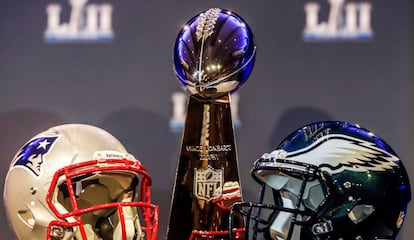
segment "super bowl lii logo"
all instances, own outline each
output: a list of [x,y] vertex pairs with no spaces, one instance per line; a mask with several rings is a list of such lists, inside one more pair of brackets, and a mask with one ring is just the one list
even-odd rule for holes
[[371,25],[371,18],[372,4],[368,2],[347,2],[344,0],[328,0],[329,9],[327,22],[319,19],[321,8],[320,4],[313,2],[309,2],[305,4],[304,8],[306,16],[306,21],[305,28],[303,32],[303,38],[308,41],[329,40],[368,40],[373,38],[373,31]]
[[61,21],[62,5],[55,3],[51,3],[46,6],[47,22],[47,26],[44,35],[45,41],[53,43],[56,42],[106,42],[113,40],[114,35],[112,28],[112,16],[113,6],[107,3],[97,4],[87,4],[88,0],[69,0],[70,10],[69,18],[67,22]]

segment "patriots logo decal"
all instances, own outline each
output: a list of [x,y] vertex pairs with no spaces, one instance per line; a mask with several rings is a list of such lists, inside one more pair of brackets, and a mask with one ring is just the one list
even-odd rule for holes
[[298,151],[287,153],[286,158],[305,163],[313,164],[323,169],[332,173],[340,172],[346,169],[354,171],[383,171],[398,167],[399,158],[396,156],[382,149],[377,147],[374,143],[344,135],[338,134],[330,134],[319,139],[311,145]]
[[21,166],[25,167],[38,177],[41,171],[41,167],[44,161],[44,157],[50,150],[58,137],[41,137],[35,138],[31,140],[22,147],[18,152],[16,156],[14,166]]

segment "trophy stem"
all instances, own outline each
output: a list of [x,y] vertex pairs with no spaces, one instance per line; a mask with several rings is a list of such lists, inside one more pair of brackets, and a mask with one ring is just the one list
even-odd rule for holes
[[229,209],[232,203],[241,200],[241,195],[237,154],[229,98],[228,94],[223,101],[211,103],[202,102],[190,96],[188,101],[187,112],[182,141],[181,151],[177,168],[173,194],[171,204],[170,216],[167,236],[168,240],[203,239],[203,232],[215,233],[219,240],[228,237],[228,227]]

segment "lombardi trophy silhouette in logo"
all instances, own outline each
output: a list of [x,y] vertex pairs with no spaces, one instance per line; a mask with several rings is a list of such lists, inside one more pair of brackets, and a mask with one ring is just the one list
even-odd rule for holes
[[[186,119],[184,127],[181,150],[177,167],[174,188],[171,205],[167,239],[171,240],[198,239],[228,239],[228,218],[231,204],[241,200],[241,194],[237,154],[230,105],[230,94],[238,90],[248,78],[254,66],[256,48],[252,32],[246,22],[239,16],[232,12],[217,8],[212,8],[201,13],[192,18],[179,32],[174,48],[174,70],[185,91],[189,94]],[[245,224],[240,216],[240,222],[234,230],[238,239],[243,239],[242,228]]]

